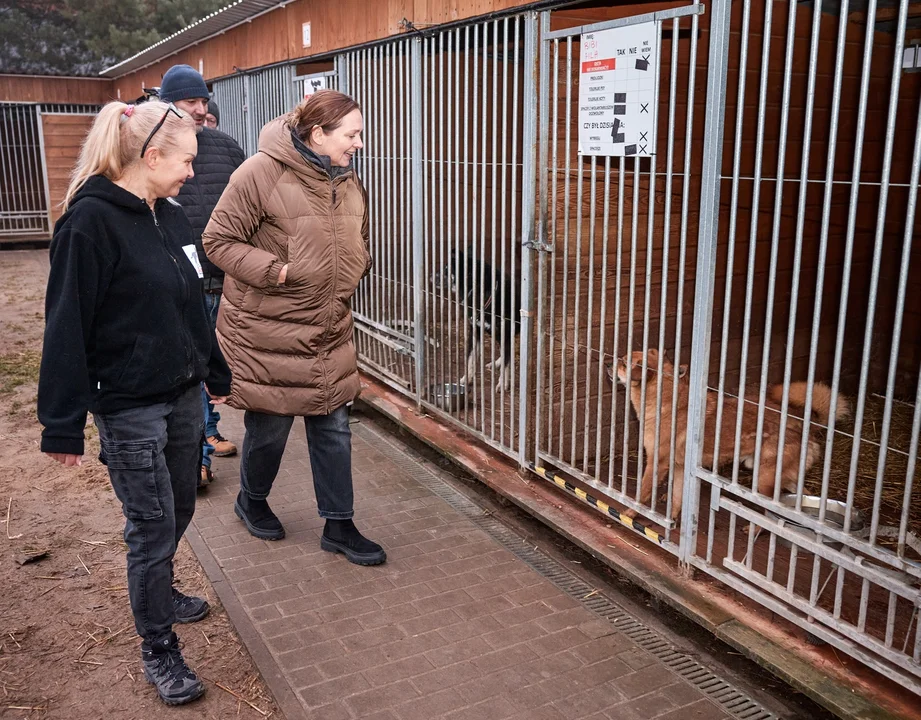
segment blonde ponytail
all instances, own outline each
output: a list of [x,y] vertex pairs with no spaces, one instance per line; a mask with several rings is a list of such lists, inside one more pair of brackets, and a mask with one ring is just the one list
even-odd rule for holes
[[[84,142],[63,202],[65,212],[74,197],[90,177],[101,174],[112,180],[120,178],[128,168],[140,160],[140,150],[146,138],[168,110],[168,106],[161,102],[149,102],[139,105],[129,105],[117,101],[106,104],[97,116]],[[157,147],[164,151],[171,150],[179,133],[185,130],[195,130],[194,120],[184,113],[181,118],[170,112],[164,124],[152,140],[149,147]]]

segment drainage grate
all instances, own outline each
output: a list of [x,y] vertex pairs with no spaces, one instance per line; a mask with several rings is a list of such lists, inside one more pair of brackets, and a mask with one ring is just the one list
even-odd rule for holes
[[741,720],[776,720],[776,716],[740,690],[734,687],[689,656],[676,648],[621,607],[585,583],[557,562],[539,550],[488,514],[471,500],[440,479],[417,460],[410,457],[405,447],[397,447],[391,439],[368,425],[359,423],[353,426],[353,432],[366,441],[370,441],[412,479],[440,498],[516,556],[571,597],[612,624],[614,628],[662,662],[676,674],[695,686],[730,715]]

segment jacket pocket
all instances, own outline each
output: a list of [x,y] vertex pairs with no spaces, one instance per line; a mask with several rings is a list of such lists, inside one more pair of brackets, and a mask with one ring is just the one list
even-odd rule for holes
[[141,335],[136,339],[131,352],[115,384],[116,388],[123,392],[133,392],[148,384],[149,378],[145,371],[147,364],[151,362],[155,356],[155,344],[152,338],[146,335]]
[[107,466],[114,491],[122,505],[124,515],[130,520],[156,520],[164,516],[159,495],[154,458],[157,444],[153,441],[101,441],[100,460]]

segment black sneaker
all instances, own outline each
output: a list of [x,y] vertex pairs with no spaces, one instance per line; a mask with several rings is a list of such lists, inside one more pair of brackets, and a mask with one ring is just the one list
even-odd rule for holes
[[386,561],[386,553],[380,545],[364,537],[358,530],[351,519],[345,520],[339,520],[327,519],[321,539],[321,548],[326,551],[344,554],[349,561],[355,564],[370,566],[381,564]]
[[153,643],[143,642],[142,647],[142,662],[145,678],[155,686],[161,700],[168,705],[181,705],[194,701],[203,695],[205,691],[204,685],[187,665],[183,659],[175,633],[170,633]]
[[245,524],[250,533],[257,538],[269,540],[279,540],[285,538],[285,530],[278,518],[272,511],[265,499],[253,499],[240,490],[236,499],[234,507],[235,513]]
[[175,616],[176,623],[190,623],[199,621],[205,618],[210,612],[210,607],[208,602],[201,598],[193,596],[188,596],[173,588],[172,593]]

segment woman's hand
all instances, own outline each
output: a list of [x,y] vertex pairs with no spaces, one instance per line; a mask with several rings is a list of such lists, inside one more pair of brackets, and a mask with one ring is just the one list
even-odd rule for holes
[[228,400],[229,396],[214,396],[205,384],[206,391],[210,400],[213,405],[217,405],[224,404]]
[[59,453],[44,453],[56,461],[67,467],[78,466],[82,466],[82,455]]
[[287,273],[288,268],[288,264],[285,264],[282,268],[279,274],[277,284],[280,286],[285,284]]

